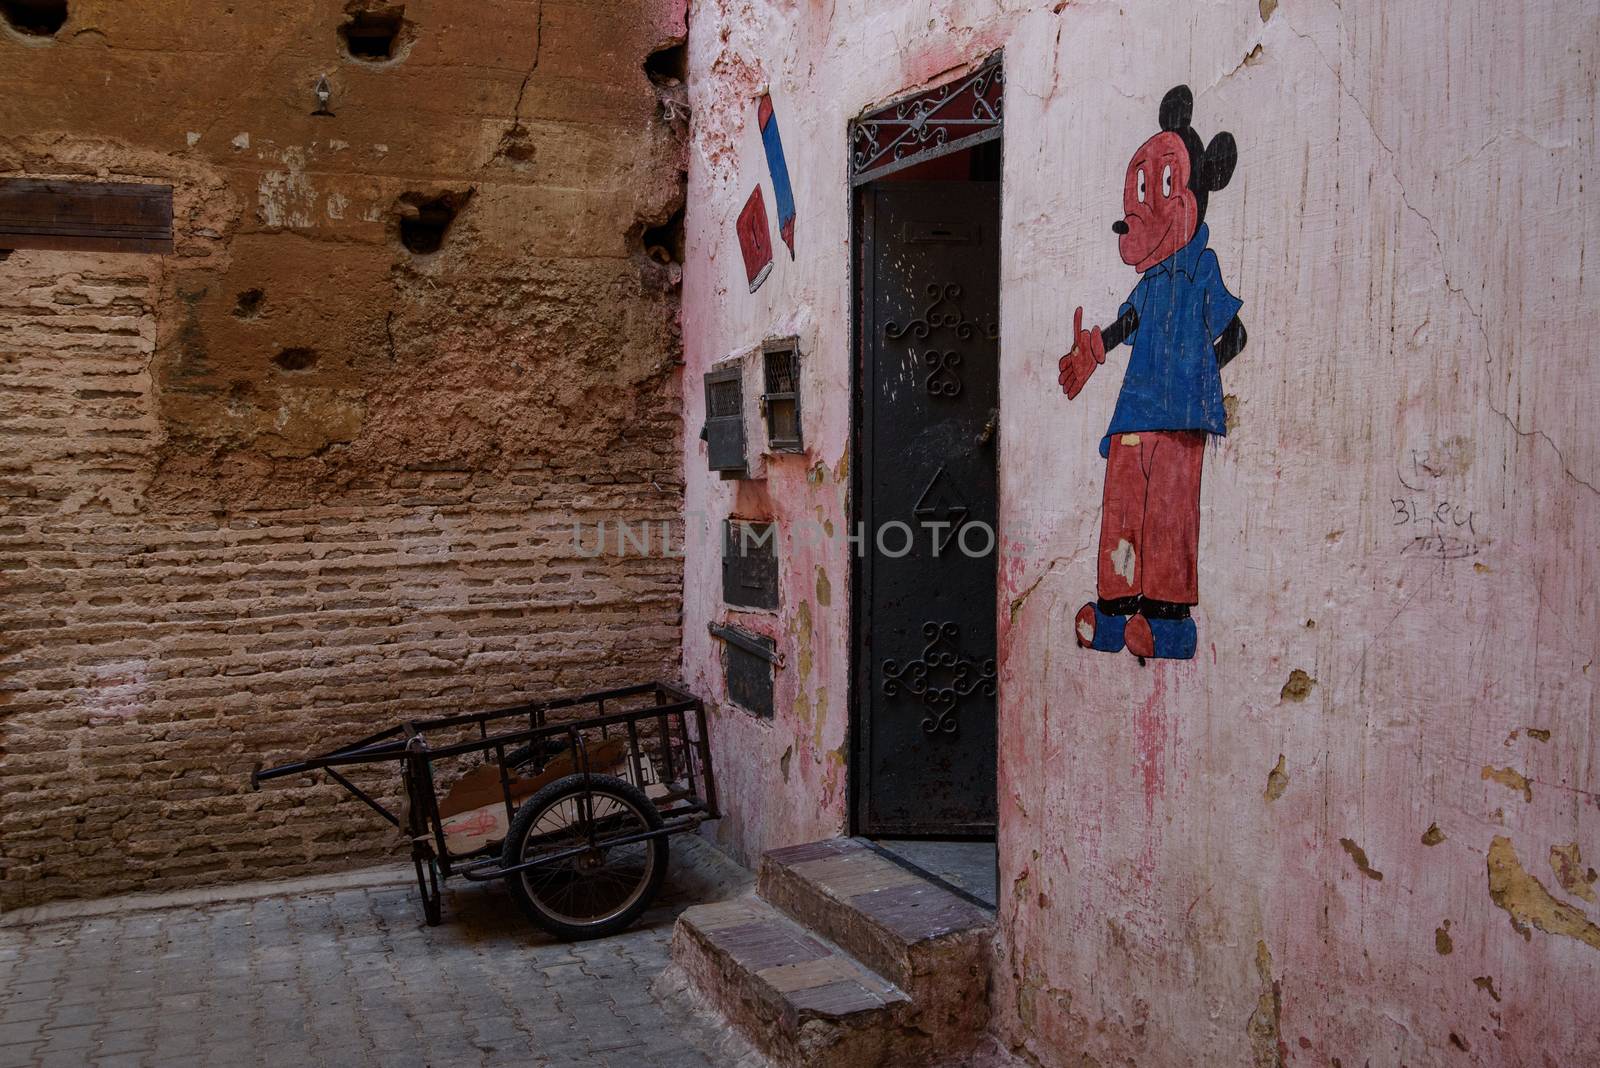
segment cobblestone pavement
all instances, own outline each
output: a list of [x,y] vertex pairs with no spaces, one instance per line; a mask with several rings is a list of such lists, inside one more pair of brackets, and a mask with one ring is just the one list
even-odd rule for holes
[[445,898],[445,925],[426,928],[413,887],[395,883],[166,907],[141,907],[0,928],[0,1068],[43,1066],[380,1066],[384,1068],[525,1065],[723,1066],[732,1063],[723,1034],[705,1020],[653,997],[650,984],[666,965],[673,918],[687,905],[737,892],[742,871],[708,850],[673,843],[674,874],[658,903],[632,929],[612,938],[576,944],[559,943],[528,925],[500,885],[455,884]]

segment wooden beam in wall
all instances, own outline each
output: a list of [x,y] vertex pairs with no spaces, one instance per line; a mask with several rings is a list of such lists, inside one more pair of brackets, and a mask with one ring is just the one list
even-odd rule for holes
[[173,246],[172,223],[172,188],[164,185],[13,178],[0,178],[0,249],[38,249],[97,252],[171,253]]

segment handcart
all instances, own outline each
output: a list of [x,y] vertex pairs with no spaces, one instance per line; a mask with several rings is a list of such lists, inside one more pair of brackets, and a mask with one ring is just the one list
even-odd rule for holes
[[[250,784],[321,771],[400,830],[409,844],[428,925],[442,922],[441,882],[456,873],[473,882],[504,878],[513,897],[533,921],[564,940],[596,938],[625,929],[647,908],[665,877],[669,855],[667,837],[719,818],[703,702],[671,684],[650,683],[488,711],[406,722],[328,752],[253,772]],[[346,776],[354,768],[388,762],[400,765],[398,813]],[[453,780],[441,799],[440,780]]]

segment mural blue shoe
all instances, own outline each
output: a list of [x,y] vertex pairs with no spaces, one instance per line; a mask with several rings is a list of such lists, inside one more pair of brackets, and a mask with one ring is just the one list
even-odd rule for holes
[[1148,618],[1141,613],[1130,618],[1125,628],[1125,639],[1128,650],[1140,658],[1193,659],[1197,646],[1197,631],[1193,618]]
[[1075,629],[1079,647],[1105,652],[1120,652],[1124,647],[1124,629],[1129,617],[1125,615],[1105,614],[1095,602],[1088,602],[1081,608],[1075,619]]

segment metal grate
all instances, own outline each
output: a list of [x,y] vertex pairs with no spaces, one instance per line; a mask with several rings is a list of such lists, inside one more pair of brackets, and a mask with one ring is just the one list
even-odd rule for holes
[[1002,132],[1004,75],[999,53],[963,78],[900,99],[861,116],[851,123],[851,183],[858,185],[920,163],[1000,138]]
[[717,381],[708,381],[708,414],[714,418],[739,417],[742,403],[740,384],[737,379]]
[[800,419],[799,379],[800,359],[796,337],[767,342],[763,345],[765,389],[762,398],[762,406],[766,421],[769,447],[777,451],[802,451],[803,446]]

